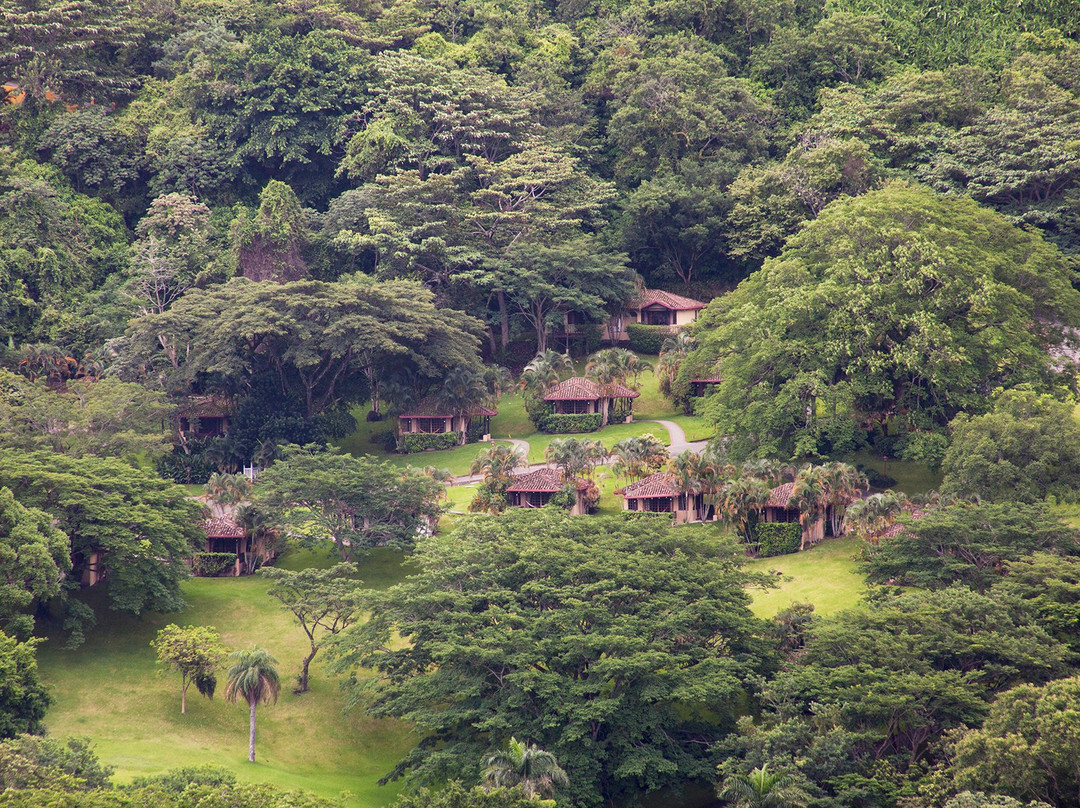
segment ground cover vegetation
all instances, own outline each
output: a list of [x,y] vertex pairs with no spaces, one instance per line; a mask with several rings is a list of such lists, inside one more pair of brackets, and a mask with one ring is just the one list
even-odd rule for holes
[[[0,751],[0,805],[386,805],[476,808],[708,803],[846,808],[1077,808],[1080,545],[1074,527],[1080,468],[1076,419],[1080,232],[1080,10],[1072,1],[460,0],[445,1],[11,0],[0,9]],[[615,489],[661,471],[719,523],[672,526],[668,514],[624,514]],[[622,344],[612,335],[644,288],[710,301],[688,329],[632,322]],[[544,392],[572,375],[631,399],[607,396],[597,412],[555,412]],[[562,484],[544,508],[512,508],[514,475],[545,463]],[[397,414],[418,411],[417,431],[398,436]],[[249,748],[243,757],[238,706],[247,708]],[[190,577],[264,568],[264,577]]]

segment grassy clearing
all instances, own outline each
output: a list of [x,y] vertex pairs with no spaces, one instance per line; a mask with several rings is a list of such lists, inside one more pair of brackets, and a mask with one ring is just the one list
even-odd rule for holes
[[[292,788],[304,788],[326,797],[351,792],[350,805],[365,808],[383,806],[394,799],[398,786],[378,787],[376,783],[416,740],[401,722],[369,719],[358,711],[344,715],[345,697],[316,658],[309,693],[299,698],[291,692],[306,638],[285,611],[266,594],[267,583],[259,577],[235,579],[192,579],[183,585],[188,608],[176,615],[146,614],[140,619],[107,611],[103,590],[88,590],[85,594],[98,615],[99,625],[82,648],[67,652],[51,641],[39,650],[41,672],[56,700],[46,719],[52,736],[89,735],[103,761],[116,767],[119,781],[187,765],[213,763],[234,771],[241,779]],[[159,674],[149,643],[159,628],[168,623],[217,626],[229,648],[261,645],[278,659],[284,687],[277,706],[260,707],[256,765],[247,762],[247,707],[228,704],[221,698],[224,683],[219,680],[218,695],[210,702],[189,691],[188,715],[179,714],[179,677]],[[361,564],[361,576],[369,585],[386,586],[404,575],[400,554],[381,552]],[[281,559],[285,567],[333,563],[332,555],[303,550]]]
[[827,615],[856,606],[860,601],[865,589],[865,580],[857,571],[853,557],[858,550],[860,541],[852,536],[839,539],[828,539],[808,551],[777,557],[751,560],[747,565],[748,570],[765,573],[776,571],[783,576],[777,589],[754,591],[752,609],[759,617],[770,618],[795,602],[814,603],[816,615]]

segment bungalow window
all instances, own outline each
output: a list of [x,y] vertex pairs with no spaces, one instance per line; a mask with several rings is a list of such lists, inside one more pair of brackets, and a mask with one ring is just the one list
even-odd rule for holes
[[643,500],[644,508],[645,511],[657,513],[670,513],[672,510],[672,497],[659,497],[657,498],[647,498]]
[[580,325],[584,323],[584,315],[580,312],[572,311],[567,313],[566,320],[567,325]]
[[665,308],[650,308],[642,311],[642,320],[644,324],[658,326],[666,326],[675,324],[675,313]]
[[524,495],[524,507],[539,508],[547,504],[551,494],[547,492],[529,492]]
[[562,403],[562,410],[564,414],[588,414],[592,412],[592,402],[588,400],[567,400]]
[[446,431],[446,423],[444,418],[417,418],[417,432],[429,434],[440,434]]

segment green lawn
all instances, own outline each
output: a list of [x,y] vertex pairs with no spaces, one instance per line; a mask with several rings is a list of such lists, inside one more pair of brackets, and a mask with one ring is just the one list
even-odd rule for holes
[[[369,719],[358,711],[343,715],[344,695],[315,659],[310,693],[299,697],[291,692],[306,638],[280,606],[265,594],[267,583],[259,577],[233,579],[192,579],[183,585],[189,608],[173,616],[150,614],[138,619],[103,609],[105,592],[96,588],[85,593],[98,614],[99,625],[80,649],[68,652],[50,642],[39,650],[41,674],[56,699],[46,718],[50,734],[90,736],[102,761],[116,767],[119,781],[186,765],[213,763],[234,771],[242,779],[308,789],[325,797],[351,792],[350,805],[375,808],[393,800],[398,786],[380,787],[375,784],[414,743],[415,738],[401,722]],[[283,685],[279,704],[259,709],[256,765],[247,761],[247,709],[222,700],[223,682],[212,702],[189,690],[188,714],[179,715],[179,677],[158,674],[149,643],[158,629],[168,623],[214,625],[232,649],[258,644],[278,658]],[[361,563],[361,575],[370,585],[385,586],[404,575],[399,554],[384,551]],[[332,563],[331,556],[306,551],[282,558],[283,567]]]
[[941,484],[942,476],[940,472],[932,472],[923,464],[907,461],[903,461],[890,459],[886,462],[879,456],[866,452],[862,452],[855,455],[849,462],[857,463],[880,472],[885,473],[897,480],[895,488],[909,495],[921,494],[938,488]]
[[664,416],[664,420],[668,420],[673,422],[680,426],[684,431],[687,440],[692,442],[711,439],[715,434],[713,429],[707,425],[702,417],[681,414],[677,415]]
[[759,617],[770,618],[796,601],[815,604],[815,614],[828,615],[859,604],[865,588],[865,580],[857,571],[853,556],[859,549],[860,540],[853,537],[828,539],[808,551],[783,556],[751,560],[746,566],[751,571],[767,573],[775,570],[783,575],[776,589],[756,590],[753,594],[753,610]]

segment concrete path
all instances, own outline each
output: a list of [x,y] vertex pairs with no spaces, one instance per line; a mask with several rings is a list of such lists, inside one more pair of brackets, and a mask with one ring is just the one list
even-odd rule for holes
[[707,444],[706,440],[689,442],[686,438],[685,432],[679,425],[672,421],[664,420],[643,419],[643,422],[657,423],[662,425],[668,430],[671,442],[669,448],[669,452],[671,456],[675,456],[687,450],[698,452],[702,451]]

